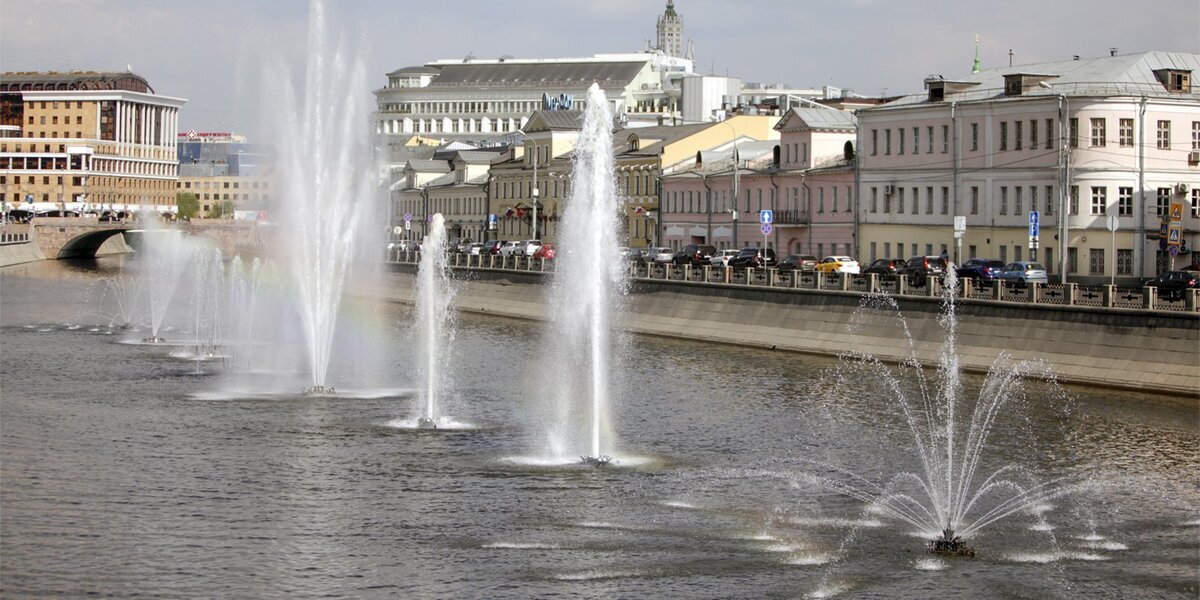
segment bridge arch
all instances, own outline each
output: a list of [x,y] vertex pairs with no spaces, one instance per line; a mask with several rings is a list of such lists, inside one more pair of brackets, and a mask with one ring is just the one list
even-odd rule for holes
[[78,258],[88,258],[95,257],[98,249],[107,241],[114,236],[123,234],[126,230],[115,228],[113,229],[104,229],[88,232],[72,238],[63,244],[57,255],[57,259]]

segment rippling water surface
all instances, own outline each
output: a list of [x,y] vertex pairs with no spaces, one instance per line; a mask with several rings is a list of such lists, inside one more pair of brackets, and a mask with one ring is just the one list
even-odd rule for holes
[[991,526],[973,541],[980,558],[960,561],[924,554],[922,538],[854,502],[788,477],[822,463],[844,467],[875,481],[917,466],[896,408],[867,382],[831,378],[836,360],[638,337],[624,340],[616,426],[627,453],[647,459],[635,469],[542,468],[525,461],[537,439],[528,398],[544,380],[548,354],[537,324],[462,316],[456,342],[454,418],[478,428],[430,433],[394,426],[412,415],[412,364],[407,307],[383,305],[395,393],[363,398],[241,397],[220,393],[220,363],[179,360],[165,348],[124,344],[95,324],[96,273],[119,268],[118,261],[51,263],[9,269],[0,274],[0,590],[4,598],[154,595],[173,597],[511,597],[728,597],[1196,598],[1198,589],[1200,428],[1196,401],[1072,388],[1067,403],[1037,389],[1029,406],[999,423],[989,439],[991,467],[1017,460],[1045,477],[1072,476],[1093,482],[1085,491]]

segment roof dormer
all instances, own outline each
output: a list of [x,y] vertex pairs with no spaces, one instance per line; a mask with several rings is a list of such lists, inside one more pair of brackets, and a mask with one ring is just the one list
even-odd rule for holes
[[1169,93],[1191,93],[1190,76],[1191,71],[1182,69],[1168,69],[1153,70],[1154,75],[1164,86]]
[[1057,75],[1023,73],[1012,73],[1004,75],[1005,91],[1005,96],[1018,96],[1031,89],[1038,87],[1041,82],[1056,78]]
[[955,81],[947,80],[940,75],[932,75],[923,80],[928,91],[928,102],[942,102],[948,97],[958,93],[972,89],[980,84],[977,82]]

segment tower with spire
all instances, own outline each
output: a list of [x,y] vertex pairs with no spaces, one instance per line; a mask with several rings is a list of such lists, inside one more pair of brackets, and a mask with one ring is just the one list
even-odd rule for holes
[[657,27],[657,49],[668,56],[683,58],[683,24],[682,19],[676,11],[673,0],[668,0],[664,14],[658,18]]
[[975,54],[974,61],[971,73],[979,73],[981,69],[980,53],[979,46],[979,36],[977,33],[975,36]]

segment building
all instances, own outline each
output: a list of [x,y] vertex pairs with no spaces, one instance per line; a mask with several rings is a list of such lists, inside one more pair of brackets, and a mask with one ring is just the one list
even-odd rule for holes
[[680,79],[693,72],[692,61],[681,54],[682,23],[671,1],[659,23],[660,49],[624,54],[598,54],[591,57],[541,59],[502,57],[494,59],[465,58],[434,61],[420,66],[405,67],[389,73],[386,87],[375,91],[377,106],[373,118],[380,147],[387,149],[404,145],[413,136],[426,136],[446,141],[461,140],[483,145],[516,143],[532,112],[545,109],[582,110],[588,88],[595,82],[605,91],[614,112],[630,122],[657,124],[659,119],[679,117],[681,94]]
[[178,167],[175,142],[179,110],[186,100],[156,94],[145,78],[130,72],[72,72],[60,73],[11,72],[0,74],[0,191],[7,206],[42,213],[54,211],[81,213],[124,212],[141,205],[152,205],[162,212],[174,211]]
[[495,148],[486,150],[444,150],[434,153],[431,158],[410,158],[402,169],[394,174],[391,195],[391,240],[419,241],[428,233],[427,226],[430,216],[439,213],[443,215],[448,239],[465,238],[475,241],[487,240],[488,224],[488,191],[489,171],[492,163],[503,160],[508,156],[507,149]]
[[[953,80],[934,75],[925,80],[926,91],[858,112],[860,178],[858,256],[869,259],[946,252],[959,262],[976,256],[1011,261],[1034,258],[1048,268],[1053,282],[1061,278],[1064,262],[1071,280],[1092,283],[1114,279],[1129,283],[1189,260],[1200,230],[1200,96],[1189,81],[1200,64],[1200,54],[1145,52],[988,69]],[[1163,223],[1173,203],[1186,205],[1176,221]],[[966,228],[959,243],[954,232],[955,217],[964,217]],[[1031,243],[1030,221],[1035,210],[1039,224],[1037,243]],[[1159,239],[1159,228],[1176,231],[1174,244]],[[1107,228],[1109,217],[1115,217],[1116,235]]]
[[176,192],[195,194],[199,203],[199,217],[229,218],[240,212],[252,212],[257,215],[271,212],[273,199],[271,189],[274,166],[274,150],[267,146],[246,143],[246,137],[226,132],[189,132],[177,134],[177,151],[179,158],[179,179]]
[[[663,244],[677,250],[686,244],[710,244],[718,248],[761,247],[776,249],[777,253],[833,254],[850,251],[853,245],[854,212],[853,207],[854,190],[853,145],[855,122],[852,113],[817,106],[789,110],[775,126],[779,139],[760,142],[739,140],[736,146],[729,145],[699,154],[699,161],[663,179]],[[763,234],[761,211],[772,210],[773,216],[769,233]]]

